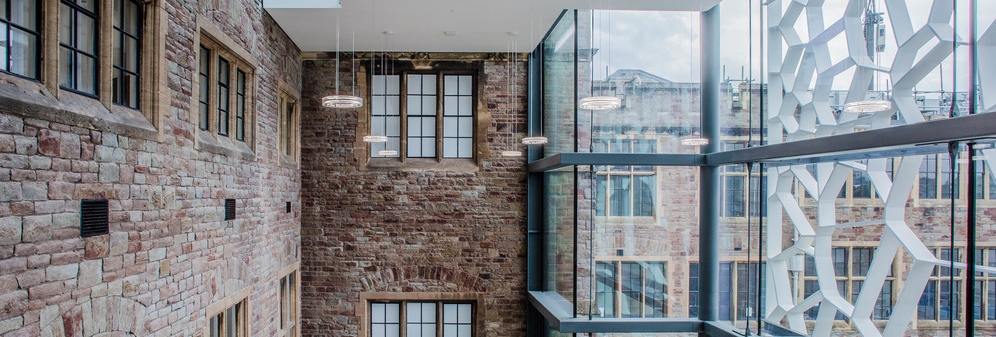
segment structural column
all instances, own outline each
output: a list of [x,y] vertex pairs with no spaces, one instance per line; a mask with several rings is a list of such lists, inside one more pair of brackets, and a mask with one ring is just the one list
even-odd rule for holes
[[[719,293],[718,255],[720,191],[719,190],[719,167],[705,165],[700,167],[699,260],[699,319],[703,321],[718,321]],[[721,71],[720,56],[720,9],[718,5],[702,13],[700,22],[701,28],[700,46],[701,118],[702,136],[708,139],[709,143],[701,149],[705,153],[717,152],[719,148],[719,108]]]

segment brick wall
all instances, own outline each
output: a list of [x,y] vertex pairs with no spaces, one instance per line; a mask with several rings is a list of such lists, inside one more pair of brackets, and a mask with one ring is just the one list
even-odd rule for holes
[[[116,331],[141,336],[202,335],[207,324],[205,307],[234,292],[249,287],[250,333],[255,336],[277,335],[277,271],[298,262],[300,219],[298,196],[300,185],[298,168],[279,165],[276,148],[277,116],[275,97],[278,80],[299,88],[300,51],[255,1],[201,1],[206,7],[197,9],[197,2],[167,0],[156,4],[166,21],[157,39],[164,39],[163,81],[155,93],[162,101],[158,131],[148,138],[98,123],[85,123],[61,110],[69,95],[56,96],[43,90],[37,96],[23,95],[24,82],[0,73],[0,138],[0,336],[40,336],[85,335]],[[257,136],[254,156],[249,159],[200,151],[195,145],[197,126],[191,109],[192,81],[196,78],[197,32],[196,18],[200,13],[203,25],[215,25],[257,58],[255,103]],[[110,207],[110,234],[81,239],[79,232],[80,198],[108,198]],[[237,220],[223,221],[223,198],[237,198]],[[285,201],[293,201],[295,212],[284,213]]]
[[[425,170],[379,169],[366,166],[366,145],[358,137],[370,103],[358,110],[320,108],[320,98],[334,91],[335,60],[323,54],[304,61],[302,129],[302,252],[303,330],[305,335],[344,336],[356,335],[360,328],[360,316],[367,306],[360,302],[360,294],[366,292],[420,293],[470,293],[483,295],[479,330],[483,336],[523,336],[526,306],[525,285],[525,157],[501,157],[501,151],[509,149],[508,128],[512,127],[519,137],[525,128],[525,62],[519,62],[518,92],[508,93],[506,81],[506,61],[468,60],[482,64],[483,70],[478,73],[478,119],[486,120],[482,146],[478,148],[475,170]],[[347,58],[341,65],[340,92],[351,92],[350,62]],[[360,96],[365,95],[365,69],[357,70]],[[508,108],[507,97],[511,93],[514,105]]]

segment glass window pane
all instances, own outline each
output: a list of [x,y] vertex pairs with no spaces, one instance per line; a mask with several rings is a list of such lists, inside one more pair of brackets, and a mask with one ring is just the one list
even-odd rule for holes
[[407,304],[406,321],[410,323],[413,322],[421,322],[422,315],[421,308],[422,308],[421,303],[415,302],[409,302]]
[[371,100],[371,114],[376,116],[377,115],[385,115],[386,109],[385,103],[386,99],[384,96],[373,96]]
[[381,95],[386,94],[386,77],[383,75],[373,75],[371,81],[371,95]]
[[458,97],[454,96],[444,96],[444,115],[450,116],[454,116],[458,115]]
[[412,116],[421,115],[423,114],[422,109],[421,101],[419,96],[415,96],[409,95],[407,98],[407,109],[408,115]]
[[443,313],[444,317],[443,318],[446,323],[456,322],[458,318],[458,311],[456,305],[452,304],[443,304]]
[[386,90],[386,94],[391,95],[400,95],[400,75],[387,75],[385,85]]
[[459,117],[459,137],[473,137],[473,117]]
[[443,136],[446,138],[453,137],[457,137],[458,133],[458,117],[443,117]]
[[626,176],[611,176],[610,183],[611,192],[610,197],[610,211],[612,216],[629,216],[631,211],[630,195],[631,189],[630,177]]
[[76,47],[81,51],[91,54],[96,54],[96,21],[92,18],[88,16],[80,14],[76,14],[77,23],[76,27],[77,31],[77,43]]
[[435,157],[436,155],[435,151],[436,145],[434,136],[433,138],[425,138],[422,142],[422,156],[427,157]]
[[422,93],[422,83],[421,79],[422,75],[407,75],[407,93],[410,95],[417,95]]
[[97,78],[96,69],[96,59],[81,54],[77,54],[78,58],[77,60],[78,64],[77,77],[78,75],[78,85],[77,90],[89,94],[96,94],[96,82]]
[[419,138],[408,138],[408,146],[407,157],[422,157],[422,140]]
[[462,138],[458,140],[459,144],[459,149],[458,158],[473,158],[473,144],[472,139]]
[[76,83],[74,70],[75,59],[73,51],[66,48],[60,48],[59,73],[59,82],[60,86],[68,88],[74,88]]
[[14,28],[10,30],[10,50],[9,69],[5,68],[9,65],[4,63],[4,69],[16,74],[37,79],[39,57],[37,53],[38,49],[38,39],[36,35],[29,34],[19,29]]
[[[34,0],[10,0],[10,7],[11,11],[9,16],[12,22],[29,29],[36,30],[38,29],[37,21],[38,22],[37,12],[38,1]],[[6,17],[6,8],[3,8],[4,13],[3,16]],[[1,3],[5,4],[9,1],[4,1]]]
[[421,124],[423,120],[422,118],[412,117],[408,117],[408,134],[409,138],[414,137],[419,137],[423,136],[422,131],[423,129]]
[[425,136],[430,136],[435,135],[436,118],[422,118],[421,125],[422,131],[421,129],[421,134]]
[[454,138],[444,138],[443,142],[444,157],[449,158],[457,158],[459,154],[458,144],[458,139]]
[[459,115],[464,116],[468,116],[472,115],[472,98],[468,96],[460,96],[458,102],[458,107]]
[[444,95],[458,95],[458,81],[456,76],[444,76]]
[[400,133],[401,127],[401,117],[387,117],[386,135],[390,137],[400,137],[401,131]]
[[446,337],[458,337],[458,331],[457,326],[453,325],[445,325],[443,328],[443,336]]
[[385,100],[385,112],[387,115],[400,116],[400,97],[396,96],[388,96]]
[[423,113],[427,115],[435,115],[437,110],[436,105],[436,96],[423,96],[421,103]]
[[458,76],[459,80],[459,95],[472,95],[472,81],[471,76]]
[[431,94],[435,95],[436,91],[436,84],[437,80],[436,75],[422,75],[422,92],[427,94]]
[[74,39],[73,28],[75,27],[73,11],[67,4],[60,4],[59,31],[59,41],[63,44],[73,46],[73,37]]

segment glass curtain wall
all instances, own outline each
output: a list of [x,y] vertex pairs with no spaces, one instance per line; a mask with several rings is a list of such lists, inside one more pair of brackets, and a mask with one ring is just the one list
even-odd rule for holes
[[[697,167],[676,165],[668,156],[653,164],[605,163],[569,166],[545,173],[545,291],[555,291],[570,302],[570,312],[577,318],[696,318],[700,307],[700,281],[718,282],[719,318],[741,333],[782,335],[787,332],[813,336],[996,335],[996,203],[996,152],[989,138],[945,141],[922,144],[919,135],[889,130],[969,134],[946,126],[947,120],[996,111],[996,67],[988,62],[996,49],[996,5],[985,2],[926,0],[892,1],[885,0],[806,2],[776,0],[722,3],[720,98],[718,152],[702,158],[702,163],[720,164],[718,280],[703,280],[699,274],[700,171]],[[543,42],[543,118],[547,157],[558,153],[623,154],[699,154],[701,149],[681,142],[700,133],[699,13],[679,13],[571,10],[562,16]],[[610,95],[621,99],[623,107],[609,111],[576,110],[577,98]],[[689,56],[677,57],[653,48],[662,44]],[[635,55],[655,61],[627,63]]]

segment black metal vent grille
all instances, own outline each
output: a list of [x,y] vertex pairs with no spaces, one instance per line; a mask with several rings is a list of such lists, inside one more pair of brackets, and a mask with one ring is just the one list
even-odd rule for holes
[[286,202],[286,213],[290,213],[292,209],[292,205],[291,202]]
[[108,227],[109,223],[108,200],[81,200],[81,222],[80,233],[81,237],[88,237],[102,235],[109,233]]
[[225,199],[225,220],[234,220],[236,216],[236,203],[235,199]]

